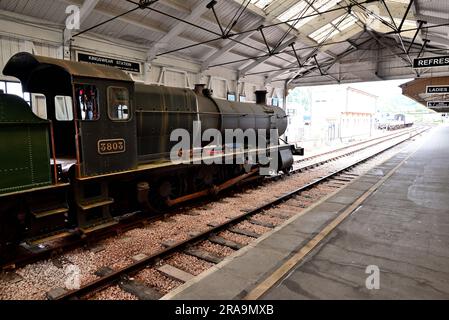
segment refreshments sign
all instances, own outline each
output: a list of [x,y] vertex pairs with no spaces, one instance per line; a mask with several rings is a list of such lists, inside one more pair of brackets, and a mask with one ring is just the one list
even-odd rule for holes
[[438,56],[440,57],[436,57],[422,58],[414,59],[413,67],[416,68],[429,68],[436,67],[449,66],[449,56]]

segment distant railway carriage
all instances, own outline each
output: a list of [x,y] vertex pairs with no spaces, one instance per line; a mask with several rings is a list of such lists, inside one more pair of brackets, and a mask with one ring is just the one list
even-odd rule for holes
[[[191,164],[174,165],[169,159],[170,150],[176,142],[170,142],[170,132],[180,127],[192,133],[193,120],[200,120],[203,131],[213,128],[222,132],[226,129],[267,129],[278,129],[280,135],[285,132],[287,125],[286,115],[281,108],[266,106],[263,96],[257,104],[232,102],[214,99],[204,91],[137,84],[123,71],[108,67],[36,56],[26,53],[20,53],[13,56],[4,68],[4,74],[20,79],[25,92],[44,94],[46,101],[47,120],[37,117],[22,98],[0,93],[0,251],[9,244],[26,239],[46,236],[52,233],[60,234],[70,228],[77,228],[84,235],[118,223],[114,217],[139,211],[156,211],[208,193],[220,191],[254,173],[258,166],[248,173],[242,164],[217,165]],[[278,170],[289,171],[293,162],[292,154],[303,152],[290,145],[277,145],[267,147],[279,154]],[[224,157],[220,152],[211,156]]]
[[413,126],[414,122],[413,118],[411,116],[403,114],[396,114],[392,116],[388,115],[384,116],[379,119],[378,118],[377,127],[378,129],[395,130],[399,129]]

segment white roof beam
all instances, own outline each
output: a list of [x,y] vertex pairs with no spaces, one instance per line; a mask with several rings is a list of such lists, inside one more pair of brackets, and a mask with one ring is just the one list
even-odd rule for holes
[[422,14],[418,14],[417,17],[418,20],[425,21],[429,23],[436,24],[443,24],[448,23],[448,19],[446,18],[442,18],[435,16],[431,15],[433,16]]
[[[220,49],[207,58],[202,65],[202,69],[205,70],[209,67],[212,62],[219,58],[224,54],[230,51],[236,46],[240,43],[237,42],[243,42],[255,33],[258,31],[256,29],[255,31],[242,34],[234,39],[237,41],[230,41],[224,46]],[[253,29],[258,27],[263,23],[265,19],[261,18],[256,22],[249,26],[248,29]]]
[[[244,69],[239,70],[239,76],[242,77],[249,71],[253,69],[266,61],[272,57],[274,55],[268,55],[266,56],[258,59],[252,63],[248,66],[243,68]],[[289,46],[295,41],[296,37],[291,37],[290,39],[286,41],[282,44],[276,49],[276,52],[280,52],[285,49]]]
[[[128,14],[117,18],[118,22],[119,21],[125,22],[132,25],[148,30],[156,32],[165,33],[169,31],[162,28],[154,23],[150,22],[146,19],[142,20],[140,16],[136,16],[132,14]],[[93,10],[93,11],[111,18],[124,13],[123,9],[113,6],[109,5],[99,2],[97,6]],[[80,4],[84,1],[77,0],[57,0],[68,4],[82,5]]]
[[398,58],[402,60],[408,65],[411,63],[407,60],[407,59],[403,57],[398,53],[393,50],[394,47],[383,41],[383,37],[382,36],[378,37],[372,32],[368,30],[367,32],[369,33],[372,38],[387,50],[397,57]]
[[[186,28],[186,24],[182,21],[178,21],[175,26],[172,27],[169,32],[164,35],[161,39],[156,42],[153,48],[148,51],[148,61],[153,60],[160,49],[166,47],[169,43],[173,39],[181,34]],[[199,1],[195,7],[193,7],[188,17],[183,19],[187,21],[192,23],[199,19],[208,9],[206,6],[210,0],[203,0]]]
[[[148,22],[148,20],[143,20],[139,23],[138,19],[133,18],[133,14],[129,14],[116,19],[118,20],[143,29],[164,34],[167,34],[169,31],[162,28],[152,23]],[[109,17],[114,17],[124,12],[113,6],[103,6],[101,2],[94,10],[96,12]],[[190,42],[198,42],[193,39],[187,37],[181,36],[177,36]],[[71,0],[59,0],[67,3],[76,5],[77,1]],[[216,49],[216,47],[211,45],[205,44],[206,47]]]
[[[288,70],[279,70],[281,71],[272,72],[269,77],[268,75],[267,82],[271,82],[274,79],[286,73],[290,73],[290,71]],[[296,62],[287,66],[286,68],[289,69],[298,67],[298,63]]]
[[427,37],[427,39],[431,41],[436,43],[446,45],[444,46],[449,46],[449,38],[443,37],[436,35],[434,35],[429,33]]
[[[168,34],[169,30],[162,29],[161,27],[154,24],[145,19],[144,20],[136,18],[131,14],[120,17],[116,20],[121,21],[149,31],[158,32],[164,34]],[[109,5],[104,5],[100,1],[98,5],[93,10],[98,13],[110,17],[114,17],[119,15],[123,13],[123,10]],[[79,5],[83,2],[79,0],[57,0],[66,3]],[[180,35],[177,35],[177,37],[195,44],[197,41],[188,37]],[[203,44],[200,46],[206,47],[213,50],[220,50],[217,47],[210,44]],[[245,58],[247,56],[242,55],[237,52],[232,52]],[[174,2],[169,0],[168,2],[173,3]],[[162,3],[164,3],[168,1],[166,0]]]
[[[277,16],[299,1],[297,0],[290,0],[282,3],[283,10],[273,10],[268,13],[268,15],[261,9],[252,4],[249,5],[248,8],[253,13],[266,18],[267,23],[278,23],[281,21],[277,19]],[[316,42],[299,32],[295,28],[290,33],[295,36],[293,41],[297,40],[307,45],[316,45]],[[321,49],[320,52],[332,58],[336,58],[336,55],[326,50]],[[285,24],[279,25],[282,30],[286,31],[290,28]],[[274,1],[270,6],[278,5]],[[241,72],[250,67],[253,65],[248,65],[250,66],[244,68]],[[292,56],[292,57],[296,59],[292,53],[286,53]],[[239,0],[232,0],[236,2],[240,4]],[[314,19],[321,16],[322,15],[317,15]],[[256,67],[259,63],[256,65],[257,60],[254,64]],[[262,63],[267,60],[266,58]],[[337,8],[338,6],[333,7]]]
[[166,6],[176,10],[179,12],[186,13],[190,13],[191,11],[188,7],[185,1],[167,0],[163,0],[158,2]]

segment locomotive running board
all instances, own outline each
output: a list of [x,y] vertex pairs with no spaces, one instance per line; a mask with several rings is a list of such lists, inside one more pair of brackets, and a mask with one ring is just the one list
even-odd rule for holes
[[85,235],[101,230],[106,229],[110,227],[118,224],[119,222],[115,220],[111,220],[98,225],[89,226],[83,227],[80,228],[80,231]]
[[192,158],[181,163],[174,163],[169,160],[155,160],[152,162],[147,163],[145,162],[139,163],[137,167],[133,169],[90,176],[77,176],[76,179],[78,181],[85,181],[101,179],[113,177],[117,177],[122,176],[128,174],[132,174],[164,168],[173,167],[181,165],[191,165],[197,161],[204,163],[205,161],[209,162],[213,162],[214,160],[223,159],[227,156],[236,157],[240,155],[254,154],[258,154],[263,151],[264,153],[268,150],[279,150],[280,146],[272,146],[265,149],[252,149],[230,153],[226,155],[223,154],[203,157],[196,158]]
[[57,183],[59,184],[54,184],[46,186],[41,187],[37,187],[28,189],[21,190],[12,192],[0,194],[0,198],[19,195],[29,193],[59,188],[68,187],[70,186],[70,183]]
[[50,235],[42,238],[36,239],[26,240],[20,245],[23,247],[28,250],[32,252],[39,251],[43,251],[41,250],[45,249],[38,246],[44,243],[46,247],[49,243],[54,241],[64,239],[62,238],[67,238],[74,235],[74,233],[69,231],[63,231],[56,234]]
[[253,169],[252,171],[231,179],[214,188],[207,189],[194,193],[183,196],[172,200],[170,199],[166,201],[166,204],[171,207],[172,206],[188,201],[202,197],[211,194],[220,192],[242,181],[243,180],[252,176],[258,172],[258,169]]

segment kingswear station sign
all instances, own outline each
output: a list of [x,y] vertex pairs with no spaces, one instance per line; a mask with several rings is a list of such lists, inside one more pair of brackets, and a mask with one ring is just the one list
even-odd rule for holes
[[141,69],[139,63],[132,62],[123,60],[114,59],[106,57],[97,56],[89,54],[82,53],[78,53],[77,58],[78,56],[78,61],[104,65],[118,68],[127,71],[131,72],[140,73]]

